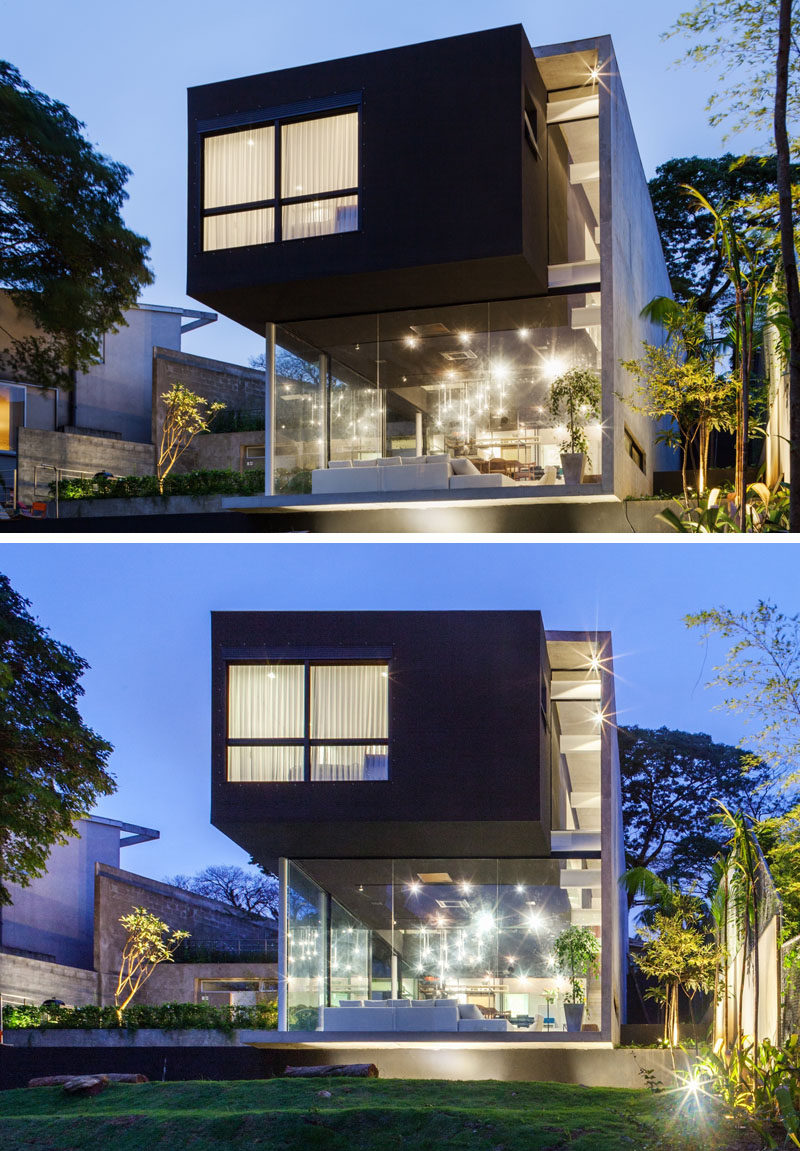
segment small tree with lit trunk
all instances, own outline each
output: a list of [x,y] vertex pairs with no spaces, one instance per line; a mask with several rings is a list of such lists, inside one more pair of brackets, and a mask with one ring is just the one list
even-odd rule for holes
[[208,432],[215,415],[227,406],[222,402],[211,402],[205,398],[197,395],[177,381],[169,391],[161,396],[165,411],[156,469],[160,494],[164,489],[164,480],[179,458],[199,433]]
[[189,932],[176,930],[165,939],[170,927],[145,908],[135,907],[131,913],[120,917],[119,921],[126,930],[127,936],[123,949],[118,981],[114,999],[119,1024],[122,1025],[122,1013],[142,986],[161,962],[173,962],[174,953],[181,941],[189,937]]

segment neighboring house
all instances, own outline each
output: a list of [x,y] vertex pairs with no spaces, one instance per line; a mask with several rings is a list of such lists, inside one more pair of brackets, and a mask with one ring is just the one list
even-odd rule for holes
[[40,1003],[53,997],[72,1005],[112,1003],[125,933],[118,918],[143,905],[175,929],[190,930],[191,937],[178,955],[180,961],[160,966],[136,998],[141,1002],[187,1001],[252,1002],[256,996],[274,998],[277,972],[273,961],[277,928],[267,920],[257,920],[224,904],[118,868],[121,848],[158,838],[158,831],[89,815],[75,822],[76,835],[51,850],[46,873],[26,887],[11,885],[13,904],[0,909],[0,994],[6,1002]]
[[581,1041],[616,1043],[625,1012],[626,908],[617,881],[624,867],[611,642],[608,633],[546,632],[538,611],[404,612],[213,612],[212,823],[280,876],[282,912],[279,939],[279,1042],[315,1043],[344,1034],[419,1032],[411,1037],[479,1041],[548,1042],[564,1039],[564,980],[554,965],[553,941],[574,925],[589,927],[602,947],[599,977],[580,980],[589,1006]]
[[[226,426],[264,427],[264,372],[185,353],[181,348],[183,335],[217,319],[215,313],[142,303],[126,312],[126,325],[102,338],[98,361],[88,373],[78,374],[74,395],[3,377],[2,350],[11,334],[20,339],[35,330],[4,293],[0,291],[0,500],[15,490],[22,503],[49,497],[49,486],[57,476],[91,476],[103,471],[116,475],[147,475],[155,472],[155,445],[159,444],[163,419],[161,396],[177,381],[210,400],[222,400],[226,405]],[[234,432],[199,437],[176,467],[177,472],[199,468],[240,468],[263,465],[263,432]]]
[[[634,384],[619,362],[640,354],[642,340],[661,336],[639,313],[648,300],[671,289],[611,41],[606,36],[532,49],[518,25],[197,87],[189,91],[188,291],[204,304],[266,336],[268,369],[276,347],[294,355],[294,370],[271,382],[266,423],[267,495],[224,502],[242,510],[449,501],[611,500],[651,492],[653,473],[675,463],[654,440],[655,426],[624,403]],[[564,422],[548,412],[549,385],[572,366],[594,371],[602,380],[602,414],[587,427],[590,461],[586,482],[565,485],[560,475]],[[274,496],[273,472],[312,472],[311,495]]]

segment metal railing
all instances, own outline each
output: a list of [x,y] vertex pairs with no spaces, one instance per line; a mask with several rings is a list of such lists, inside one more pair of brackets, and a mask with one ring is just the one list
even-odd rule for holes
[[183,963],[228,962],[277,963],[278,955],[277,941],[274,937],[266,938],[261,941],[251,941],[222,938],[192,938],[181,942],[174,954],[174,961]]

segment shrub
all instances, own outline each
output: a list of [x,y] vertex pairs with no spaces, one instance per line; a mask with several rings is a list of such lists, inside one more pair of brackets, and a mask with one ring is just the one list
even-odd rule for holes
[[169,1030],[190,1029],[214,1029],[229,1033],[238,1028],[277,1029],[277,1003],[270,1002],[251,1006],[217,1006],[205,1003],[132,1004],[122,1011],[122,1024],[118,1023],[116,1010],[113,1006],[47,1007],[5,1005],[3,1011],[3,1026],[9,1030],[32,1027],[53,1029],[114,1028],[121,1026],[128,1029],[149,1028]]
[[[165,477],[163,495],[205,495],[210,494],[243,495],[258,494],[264,491],[264,470],[254,469],[243,473],[227,469],[201,470],[180,474],[170,474]],[[58,484],[59,500],[151,497],[159,495],[158,478],[152,475],[140,476],[63,479]],[[55,482],[50,487],[51,495],[55,496]]]

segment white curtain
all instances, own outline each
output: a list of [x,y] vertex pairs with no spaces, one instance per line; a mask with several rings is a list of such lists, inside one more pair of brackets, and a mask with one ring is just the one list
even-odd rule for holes
[[232,739],[263,738],[302,738],[304,734],[304,666],[295,664],[249,665],[232,664],[229,668],[228,695],[228,737]]
[[358,112],[349,112],[342,114],[290,124],[282,126],[281,197],[308,195],[356,187],[358,183]]
[[297,239],[357,230],[358,226],[358,196],[348,196],[288,205],[283,209],[282,236],[284,240]]
[[303,748],[296,746],[237,746],[228,748],[228,780],[236,782],[277,782],[300,781],[303,777]]
[[311,670],[311,692],[310,735],[312,739],[388,739],[388,680],[386,666],[365,664],[347,665],[313,666]]
[[338,745],[331,746],[316,746],[311,748],[311,779],[333,781],[375,780],[388,778],[388,748],[382,745],[350,747]]
[[207,251],[256,244],[272,243],[274,239],[274,209],[268,208],[204,217],[204,230],[203,249]]
[[274,167],[274,125],[206,137],[204,143],[204,205],[205,209],[272,199],[275,194]]

